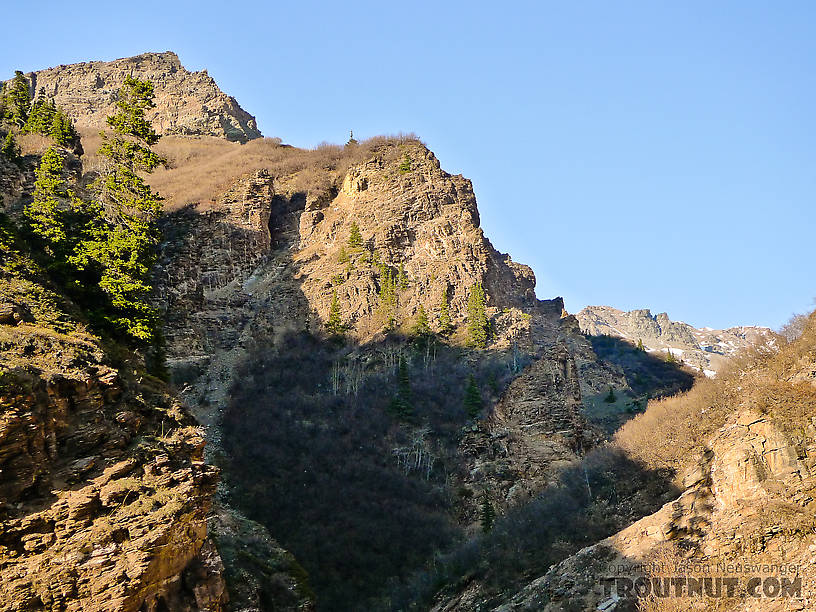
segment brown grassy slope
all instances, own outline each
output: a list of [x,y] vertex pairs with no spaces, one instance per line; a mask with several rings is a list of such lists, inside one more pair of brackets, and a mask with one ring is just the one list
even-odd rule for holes
[[633,459],[642,461],[649,469],[670,468],[680,475],[695,461],[706,442],[736,410],[751,409],[769,416],[782,430],[799,433],[806,425],[806,420],[816,416],[816,311],[810,315],[802,336],[789,342],[781,338],[773,340],[776,344],[760,346],[744,353],[715,379],[700,380],[689,392],[650,402],[647,411],[628,422],[615,436],[615,442]]
[[[313,149],[302,149],[282,144],[278,138],[260,138],[242,144],[208,136],[164,136],[154,148],[167,160],[167,167],[158,169],[148,177],[149,184],[166,199],[166,210],[175,210],[189,204],[200,204],[202,209],[213,203],[237,178],[261,169],[267,169],[272,176],[285,181],[289,190],[315,194],[328,191],[340,180],[351,165],[366,160],[384,142],[412,142],[418,140],[416,135],[400,135],[390,137],[376,137],[352,146],[323,144]],[[92,171],[98,169],[99,159],[96,154],[101,142],[101,136],[96,131],[84,130],[81,135],[85,153],[83,160],[86,170]]]

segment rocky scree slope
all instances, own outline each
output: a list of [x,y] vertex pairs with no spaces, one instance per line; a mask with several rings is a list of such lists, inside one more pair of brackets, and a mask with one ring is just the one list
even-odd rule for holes
[[683,322],[671,321],[665,312],[653,316],[648,308],[625,312],[606,306],[588,306],[576,314],[582,332],[591,335],[604,335],[622,338],[634,344],[641,340],[647,351],[666,354],[669,349],[675,357],[711,377],[724,367],[728,360],[742,350],[766,341],[774,334],[769,328],[754,326],[744,326],[718,330],[707,328],[695,328]]
[[147,111],[146,116],[159,134],[209,135],[240,142],[261,137],[254,117],[242,109],[234,98],[223,93],[206,71],[190,72],[183,67],[177,55],[169,51],[162,53],[148,53],[107,62],[88,62],[54,67],[25,74],[31,84],[32,98],[42,91],[69,115],[79,128],[106,129],[106,117],[113,114],[117,93],[128,74],[143,80],[150,80],[155,86],[155,108]]

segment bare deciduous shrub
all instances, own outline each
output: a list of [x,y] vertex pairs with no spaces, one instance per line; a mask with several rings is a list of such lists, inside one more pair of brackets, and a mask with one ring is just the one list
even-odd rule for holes
[[798,340],[780,346],[777,338],[769,338],[767,342],[747,349],[738,356],[714,380],[700,380],[689,392],[650,402],[647,411],[628,422],[616,434],[614,440],[627,454],[652,468],[670,468],[680,477],[707,441],[737,409],[752,409],[769,416],[777,425],[789,430],[801,428],[805,420],[816,413],[816,391],[809,380],[795,380],[802,372],[813,368],[816,363],[816,314],[812,313],[805,318]]
[[808,314],[794,314],[779,330],[779,334],[789,342],[793,341],[800,337],[804,332],[807,326],[808,318]]
[[[251,357],[240,365],[236,384],[223,416],[224,474],[234,501],[251,518],[267,526],[285,548],[293,553],[310,575],[310,582],[325,609],[344,609],[378,595],[388,580],[421,568],[437,551],[449,549],[461,536],[452,519],[451,475],[458,469],[457,440],[469,417],[462,408],[466,377],[473,371],[487,398],[493,381],[498,395],[514,375],[508,367],[509,355],[485,355],[473,364],[458,349],[439,343],[426,361],[424,350],[394,337],[365,349],[368,359],[360,360],[352,347],[301,333],[282,333],[273,346],[262,341],[251,348]],[[404,417],[395,412],[391,401],[399,386],[399,363],[404,364],[411,396],[410,414]]]

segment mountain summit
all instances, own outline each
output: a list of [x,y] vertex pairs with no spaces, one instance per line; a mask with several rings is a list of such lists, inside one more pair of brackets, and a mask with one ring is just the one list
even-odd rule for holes
[[106,62],[97,61],[63,65],[27,74],[34,97],[41,89],[67,112],[80,128],[104,128],[105,118],[113,112],[117,92],[128,75],[151,81],[155,87],[155,108],[147,112],[147,117],[160,134],[197,135],[209,135],[242,142],[261,137],[254,117],[242,109],[236,100],[222,91],[207,71],[191,72],[184,68],[176,54],[168,51],[161,53],[147,53]]

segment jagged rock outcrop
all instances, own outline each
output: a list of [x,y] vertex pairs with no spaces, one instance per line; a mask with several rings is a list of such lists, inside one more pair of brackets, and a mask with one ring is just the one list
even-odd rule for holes
[[478,506],[486,499],[496,508],[502,509],[526,502],[548,485],[556,481],[560,469],[574,462],[598,441],[598,435],[586,422],[581,410],[581,396],[579,376],[572,355],[563,344],[557,344],[534,362],[512,382],[501,398],[491,416],[464,432],[459,449],[466,461],[466,476],[461,483],[472,492],[468,497],[474,503],[464,506],[462,519],[466,524],[478,521]]
[[[492,313],[503,319],[503,309],[534,307],[537,303],[534,293],[535,278],[531,269],[495,251],[479,226],[479,217],[472,185],[467,179],[444,172],[433,153],[417,142],[383,147],[368,160],[349,169],[337,196],[330,202],[314,203],[301,215],[299,251],[295,260],[301,264],[304,293],[313,297],[320,313],[327,312],[333,287],[337,292],[348,322],[365,335],[376,333],[379,322],[369,320],[377,308],[378,277],[377,262],[403,270],[408,291],[400,294],[399,317],[405,321],[414,317],[421,303],[429,313],[437,310],[446,288],[451,311],[460,323],[465,316],[468,292],[477,281],[484,285]],[[341,250],[349,250],[347,243],[352,223],[356,223],[368,250],[376,253],[377,261],[371,263],[348,252],[349,262],[342,262]],[[407,158],[411,171],[399,168]]]
[[206,71],[192,72],[185,69],[175,53],[168,51],[161,53],[148,53],[107,62],[86,62],[55,67],[28,73],[33,97],[41,90],[54,99],[80,127],[102,129],[106,127],[105,118],[113,113],[117,93],[127,75],[150,80],[155,86],[155,108],[147,111],[146,116],[160,134],[209,135],[241,142],[261,137],[254,117],[242,109],[234,98],[223,93]]
[[[404,271],[404,284],[400,289],[394,317],[407,328],[413,321],[422,304],[434,323],[445,289],[453,322],[461,328],[466,318],[468,292],[477,281],[484,284],[488,298],[488,313],[495,329],[491,346],[508,348],[514,344],[535,355],[561,335],[579,338],[578,327],[562,324],[563,300],[540,301],[535,298],[532,270],[495,251],[478,226],[478,214],[471,184],[466,179],[445,173],[432,153],[418,142],[382,144],[369,159],[351,167],[333,197],[300,192],[290,176],[274,177],[263,171],[241,178],[212,206],[190,207],[166,218],[166,240],[157,276],[157,303],[165,314],[169,361],[180,381],[191,382],[188,392],[197,394],[196,402],[213,408],[222,403],[231,379],[231,370],[247,343],[289,328],[321,331],[328,316],[333,293],[337,293],[343,322],[360,341],[370,340],[382,331],[385,322],[379,300],[381,263]],[[352,222],[359,226],[365,246],[354,251],[347,244]],[[403,174],[398,169],[407,154],[413,170]],[[213,419],[200,415],[208,424]]]
[[724,366],[728,359],[745,348],[766,342],[772,337],[771,329],[754,326],[744,326],[718,330],[707,328],[697,329],[683,322],[671,321],[666,313],[653,314],[647,308],[625,312],[606,306],[588,306],[576,314],[582,332],[592,335],[606,335],[622,338],[636,345],[641,340],[647,351],[665,354],[669,350],[686,364],[713,376]]
[[203,436],[171,396],[159,388],[141,387],[131,374],[124,377],[102,361],[102,349],[93,342],[43,329],[34,319],[0,325],[4,380],[0,394],[0,492],[2,496],[0,542],[0,610],[66,609],[153,610],[169,604],[174,610],[220,610],[227,599],[216,554],[207,547],[206,518],[217,481],[217,469],[202,463]]

